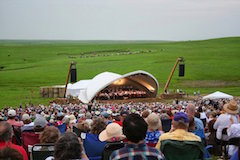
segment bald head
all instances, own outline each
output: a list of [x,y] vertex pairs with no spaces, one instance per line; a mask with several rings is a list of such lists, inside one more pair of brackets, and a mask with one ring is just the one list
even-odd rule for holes
[[6,142],[7,141],[11,140],[12,135],[13,131],[12,127],[9,123],[5,121],[1,121],[0,124],[0,141]]
[[189,103],[187,106],[186,113],[189,115],[194,117],[195,113],[195,105],[193,103]]

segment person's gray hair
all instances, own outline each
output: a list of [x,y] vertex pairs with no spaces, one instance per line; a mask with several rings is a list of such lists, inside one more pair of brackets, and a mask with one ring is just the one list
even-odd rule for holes
[[13,130],[12,125],[5,121],[1,121],[0,124],[0,141],[7,142],[5,141],[10,141],[12,136]]
[[173,121],[173,125],[175,129],[183,129],[187,130],[189,126],[189,123],[186,123],[182,121]]

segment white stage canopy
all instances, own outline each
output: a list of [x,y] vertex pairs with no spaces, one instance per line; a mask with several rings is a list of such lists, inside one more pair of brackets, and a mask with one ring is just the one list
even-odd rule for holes
[[213,93],[203,97],[203,100],[207,100],[208,99],[212,100],[217,99],[233,99],[233,96],[219,91],[217,91]]
[[80,81],[73,84],[68,84],[66,95],[72,95],[73,97],[77,97],[84,103],[89,103],[96,95],[99,92],[109,85],[121,86],[128,85],[132,85],[138,88],[144,89],[148,94],[151,97],[156,97],[158,90],[159,86],[157,81],[155,77],[149,73],[141,70],[136,71],[132,72],[122,75],[116,73],[108,72],[104,72],[97,75],[94,78],[90,80],[80,80]]

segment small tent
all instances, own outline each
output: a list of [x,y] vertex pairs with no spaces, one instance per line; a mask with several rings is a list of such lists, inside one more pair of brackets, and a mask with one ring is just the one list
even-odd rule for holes
[[229,95],[225,93],[218,91],[217,91],[213,93],[203,97],[203,100],[211,99],[209,100],[218,99],[233,99],[233,96],[231,95]]

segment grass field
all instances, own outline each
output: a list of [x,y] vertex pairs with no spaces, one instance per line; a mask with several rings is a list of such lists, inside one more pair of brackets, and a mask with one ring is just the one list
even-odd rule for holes
[[159,94],[161,93],[177,57],[183,56],[185,60],[185,77],[178,77],[178,70],[175,72],[169,88],[174,89],[180,88],[192,94],[193,91],[200,90],[201,93],[206,94],[218,90],[223,91],[236,96],[240,96],[240,37],[226,38],[198,41],[171,42],[151,41],[0,41],[0,108],[6,105],[17,106],[20,102],[23,104],[30,101],[36,104],[42,103],[47,104],[49,99],[40,98],[39,91],[40,86],[48,86],[52,85],[65,84],[69,64],[72,60],[77,62],[77,74],[78,80],[85,79],[90,79],[101,72],[108,71],[124,74],[136,70],[144,70],[154,75],[159,82],[160,86]]

